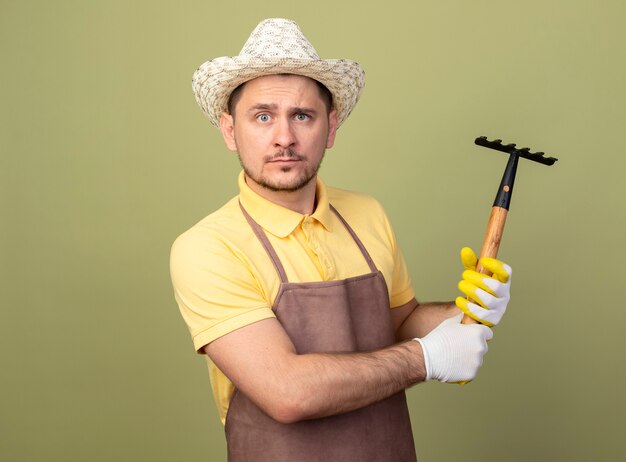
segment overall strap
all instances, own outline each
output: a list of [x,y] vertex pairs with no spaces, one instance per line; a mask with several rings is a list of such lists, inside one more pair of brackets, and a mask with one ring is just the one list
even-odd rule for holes
[[372,259],[370,255],[361,241],[353,230],[342,216],[336,209],[332,204],[329,204],[330,208],[336,215],[350,234],[359,248],[369,267],[372,272],[378,272],[377,268]]
[[280,277],[282,283],[288,283],[288,281],[285,270],[269,240],[262,229],[251,217],[239,201],[239,204],[244,216],[250,225],[255,234],[265,249]]

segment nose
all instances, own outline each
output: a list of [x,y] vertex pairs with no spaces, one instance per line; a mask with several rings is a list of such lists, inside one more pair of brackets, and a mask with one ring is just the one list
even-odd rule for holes
[[296,141],[295,135],[292,127],[289,120],[281,119],[274,125],[274,143],[275,147],[286,148],[294,145]]

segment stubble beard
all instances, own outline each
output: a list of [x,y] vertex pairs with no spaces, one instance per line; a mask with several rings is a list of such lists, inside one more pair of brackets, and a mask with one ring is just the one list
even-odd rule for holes
[[[238,154],[239,161],[243,169],[246,176],[262,187],[273,192],[294,192],[300,190],[310,183],[313,178],[315,178],[323,160],[323,156],[316,165],[307,165],[300,175],[291,181],[285,182],[267,177],[261,172],[251,172],[243,162],[240,155]],[[267,156],[264,160],[264,164],[276,158],[283,158],[287,157],[302,161],[306,159],[291,149],[287,149],[276,153],[272,156]],[[290,172],[293,167],[285,166],[280,169],[284,173]]]

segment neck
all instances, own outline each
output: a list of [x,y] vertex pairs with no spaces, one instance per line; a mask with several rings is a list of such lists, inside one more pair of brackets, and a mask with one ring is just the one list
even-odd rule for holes
[[314,177],[303,187],[295,191],[274,191],[258,184],[246,175],[245,178],[246,184],[256,193],[260,196],[278,205],[299,213],[304,215],[308,214],[312,214],[315,208],[316,196],[316,177]]

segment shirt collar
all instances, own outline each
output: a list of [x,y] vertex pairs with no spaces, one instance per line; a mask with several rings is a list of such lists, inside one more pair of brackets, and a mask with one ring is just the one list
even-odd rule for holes
[[[293,232],[296,228],[308,215],[304,215],[276,204],[262,197],[255,192],[246,184],[243,170],[238,177],[238,183],[240,191],[239,199],[242,205],[251,217],[264,229],[280,238],[286,237]],[[332,215],[328,198],[326,186],[318,176],[316,179],[316,210],[309,216],[323,225],[328,231],[332,231],[332,226],[331,221]]]

